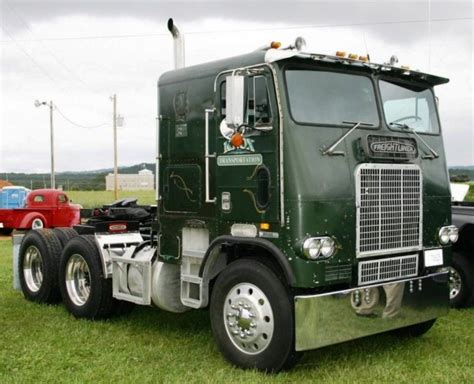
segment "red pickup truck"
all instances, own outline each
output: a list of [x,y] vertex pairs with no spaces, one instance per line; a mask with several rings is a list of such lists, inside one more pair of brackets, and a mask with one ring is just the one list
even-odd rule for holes
[[48,189],[39,189],[29,193],[24,208],[12,209],[0,209],[0,232],[4,234],[10,234],[15,229],[31,229],[61,227],[70,227],[80,223],[80,205],[72,204],[67,196],[63,191]]

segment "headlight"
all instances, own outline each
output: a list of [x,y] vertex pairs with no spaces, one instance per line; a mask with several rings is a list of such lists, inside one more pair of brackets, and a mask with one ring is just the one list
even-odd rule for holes
[[315,237],[313,238],[307,238],[303,243],[303,255],[310,259],[315,260],[321,258],[328,258],[332,256],[335,252],[335,243],[333,239],[329,237]]
[[449,228],[447,227],[441,227],[439,231],[439,240],[441,244],[445,245],[449,243]]
[[449,240],[452,244],[453,243],[457,242],[459,235],[458,228],[454,226],[450,226],[449,229]]
[[441,227],[438,234],[440,243],[443,245],[447,245],[449,243],[455,243],[458,239],[459,236],[457,227],[452,225],[453,226],[449,226]]

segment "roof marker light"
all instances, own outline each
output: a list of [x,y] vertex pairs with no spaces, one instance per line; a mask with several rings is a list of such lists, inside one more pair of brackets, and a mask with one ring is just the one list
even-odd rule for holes
[[337,57],[342,57],[343,59],[346,55],[346,52],[344,51],[337,51],[336,54]]
[[270,48],[275,49],[277,49],[281,47],[281,42],[273,41],[272,41],[270,45]]
[[358,59],[359,55],[357,54],[350,53],[348,56],[349,59],[353,59],[354,60]]

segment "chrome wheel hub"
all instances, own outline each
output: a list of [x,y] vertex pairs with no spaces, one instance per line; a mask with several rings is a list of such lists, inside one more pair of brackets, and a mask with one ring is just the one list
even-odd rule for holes
[[66,287],[69,297],[74,304],[78,306],[84,305],[87,301],[89,297],[91,284],[90,279],[90,273],[88,265],[82,256],[78,254],[74,254],[68,260],[66,268]]
[[33,246],[29,246],[26,251],[23,266],[23,273],[26,285],[31,292],[37,292],[41,287],[43,279],[43,263],[41,255],[37,247]]
[[274,321],[272,308],[268,299],[264,293],[255,285],[248,283],[240,283],[233,287],[226,296],[224,307],[224,321],[226,330],[230,339],[237,349],[246,354],[255,354],[260,353],[267,348],[272,339],[274,328]]
[[449,281],[450,293],[450,297],[451,301],[453,299],[460,293],[462,284],[462,280],[460,275],[458,271],[450,266],[449,271]]

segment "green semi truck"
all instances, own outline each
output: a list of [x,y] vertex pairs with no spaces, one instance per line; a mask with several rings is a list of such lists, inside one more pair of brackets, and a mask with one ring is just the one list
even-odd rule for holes
[[397,66],[393,57],[390,63],[378,64],[357,55],[305,53],[302,37],[286,48],[274,43],[247,54],[200,65],[184,67],[184,39],[171,19],[167,25],[174,37],[176,69],[161,75],[158,84],[157,157],[157,215],[150,238],[145,241],[134,220],[137,208],[107,220],[97,220],[71,230],[31,231],[24,237],[19,254],[19,277],[25,297],[42,303],[62,299],[69,311],[78,317],[98,319],[129,311],[133,305],[148,305],[174,312],[208,308],[214,337],[223,355],[236,366],[276,372],[293,366],[304,351],[388,331],[415,336],[428,332],[438,317],[447,313],[449,307],[448,268],[451,261],[451,244],[457,240],[457,228],[452,226],[449,181],[434,86],[446,83],[448,79]]

